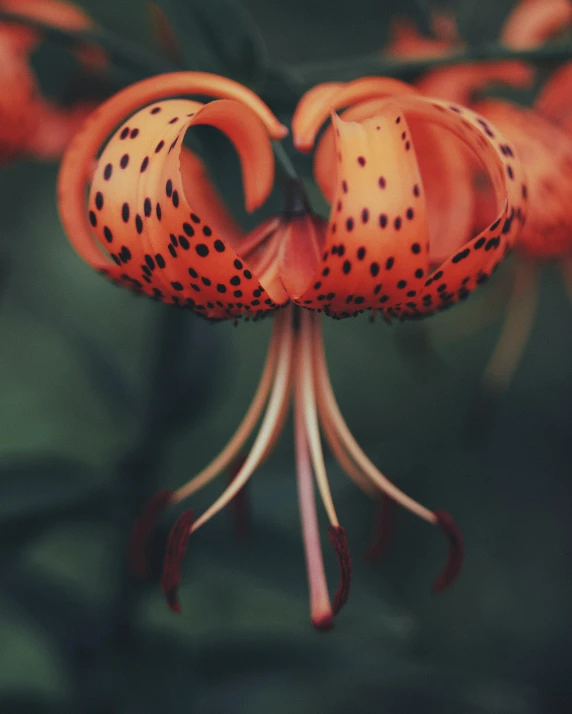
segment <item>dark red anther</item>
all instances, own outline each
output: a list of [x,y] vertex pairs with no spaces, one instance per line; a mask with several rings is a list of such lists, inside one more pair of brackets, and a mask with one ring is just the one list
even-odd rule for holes
[[[233,517],[236,537],[240,539],[244,539],[249,537],[251,532],[250,513],[247,485],[241,488],[230,502],[230,506]],[[236,478],[246,460],[246,456],[242,455],[234,460],[229,469],[230,479],[230,484]]]
[[446,589],[457,577],[461,569],[464,555],[463,538],[461,531],[457,527],[449,513],[443,510],[437,510],[434,512],[437,518],[439,526],[449,542],[449,549],[446,564],[433,585],[433,592],[439,593]]
[[352,566],[345,529],[340,526],[335,526],[331,525],[328,530],[328,534],[336,552],[340,573],[340,581],[333,602],[333,612],[336,616],[345,604],[348,598],[350,589],[352,572]]
[[365,556],[368,561],[372,563],[377,562],[385,553],[393,538],[395,530],[395,526],[396,506],[395,502],[384,493],[380,493],[378,499],[378,507],[374,533],[372,541],[367,550]]
[[132,529],[129,545],[129,558],[132,570],[141,581],[150,577],[150,570],[148,558],[148,547],[151,534],[168,505],[174,492],[164,489],[159,491],[147,502]]
[[161,586],[170,610],[176,613],[180,613],[180,604],[178,596],[178,589],[181,578],[181,565],[186,552],[191,529],[194,521],[194,511],[190,509],[181,514],[170,531],[163,563],[163,568],[161,580]]

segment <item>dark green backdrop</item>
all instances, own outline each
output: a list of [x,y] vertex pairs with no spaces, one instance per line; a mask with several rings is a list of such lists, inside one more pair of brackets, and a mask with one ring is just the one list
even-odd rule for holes
[[[354,577],[350,599],[331,634],[316,634],[309,625],[306,580],[296,500],[292,437],[288,427],[274,455],[252,479],[252,535],[246,542],[236,541],[229,513],[222,513],[192,539],[185,565],[181,617],[168,612],[156,587],[140,591],[125,577],[125,534],[131,516],[124,506],[164,485],[174,487],[197,471],[223,446],[249,402],[263,358],[271,323],[210,326],[194,316],[124,294],[91,271],[75,254],[60,229],[54,199],[57,167],[26,162],[0,170],[0,452],[0,712],[237,713],[316,713],[565,714],[572,710],[571,611],[572,308],[554,266],[543,267],[540,311],[526,354],[508,393],[476,418],[480,378],[501,327],[503,301],[489,325],[462,339],[455,336],[476,318],[483,295],[425,323],[390,327],[363,319],[325,324],[327,348],[338,400],[355,435],[376,463],[397,483],[428,506],[450,510],[466,536],[466,563],[458,583],[438,598],[429,589],[446,555],[439,532],[400,512],[393,546],[381,563],[369,567],[362,556],[371,535],[375,509],[329,461],[334,497],[354,555]],[[274,60],[288,62],[337,58],[382,47],[393,5],[369,0],[248,0],[245,5],[260,25]],[[136,41],[149,36],[144,3],[136,0],[87,0],[81,4],[102,23]],[[162,440],[150,473],[137,443],[146,414],[156,409],[169,411],[156,392],[179,398],[171,437]],[[492,37],[511,3],[467,0],[459,11],[460,27],[474,39]],[[413,354],[423,341],[423,326],[433,337],[433,355]],[[338,579],[335,558],[325,545],[332,589]],[[511,280],[511,258],[495,277],[496,284]],[[196,500],[200,509],[219,493],[217,484]],[[419,17],[421,3],[396,8]]]

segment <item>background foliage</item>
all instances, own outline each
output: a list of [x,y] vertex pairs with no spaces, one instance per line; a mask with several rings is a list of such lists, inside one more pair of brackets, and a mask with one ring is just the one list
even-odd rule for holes
[[[129,526],[142,501],[159,487],[178,485],[205,464],[225,442],[247,406],[262,362],[271,323],[212,326],[189,314],[127,295],[99,277],[75,255],[60,229],[54,199],[56,166],[19,163],[0,171],[1,240],[0,363],[0,713],[298,712],[565,714],[571,701],[572,576],[570,463],[572,459],[572,309],[553,265],[543,268],[540,318],[511,389],[493,405],[478,406],[480,377],[498,334],[503,307],[487,327],[461,340],[455,336],[476,318],[483,294],[426,323],[391,327],[361,319],[325,325],[333,382],[348,423],[372,459],[400,485],[427,505],[451,510],[465,534],[468,555],[459,583],[438,599],[430,594],[430,584],[444,559],[444,545],[436,531],[400,512],[393,546],[381,563],[369,567],[361,556],[370,538],[375,509],[330,463],[334,494],[352,548],[355,575],[350,600],[332,633],[320,636],[309,627],[305,572],[297,512],[290,429],[252,483],[252,536],[239,542],[226,512],[192,538],[185,567],[181,617],[168,613],[156,588],[140,588],[127,576],[125,545]],[[207,20],[188,22],[189,5],[178,7],[185,57],[202,65],[215,60],[217,43],[225,47],[223,59],[257,84],[263,70],[284,63],[326,60],[379,49],[385,40],[388,19],[397,8],[385,2],[328,0],[244,1],[265,42],[241,38],[232,17],[219,12],[219,35],[207,32],[209,2],[198,3]],[[151,43],[145,5],[139,0],[86,0],[80,3],[103,25],[135,41]],[[511,2],[483,0],[456,8],[462,32],[474,41],[493,37]],[[426,6],[400,3],[399,12],[423,21]],[[337,575],[333,553],[325,551],[333,588]],[[511,260],[496,275],[497,286],[511,276]],[[196,502],[201,508],[219,492],[217,484]],[[428,335],[432,335],[433,352],[418,354]]]

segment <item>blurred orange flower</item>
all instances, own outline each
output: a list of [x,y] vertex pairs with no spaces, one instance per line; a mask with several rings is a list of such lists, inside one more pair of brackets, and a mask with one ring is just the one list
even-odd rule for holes
[[[0,164],[23,155],[30,155],[40,159],[54,159],[60,156],[63,149],[89,113],[96,105],[91,102],[81,102],[71,107],[62,107],[42,96],[37,81],[30,64],[29,57],[43,39],[41,31],[23,24],[0,22],[0,112],[2,119],[0,126]],[[0,0],[0,10],[68,30],[83,30],[93,26],[93,21],[81,10],[74,5],[56,0]],[[92,69],[103,66],[107,60],[101,50],[93,47],[85,47],[78,51],[78,59]]]

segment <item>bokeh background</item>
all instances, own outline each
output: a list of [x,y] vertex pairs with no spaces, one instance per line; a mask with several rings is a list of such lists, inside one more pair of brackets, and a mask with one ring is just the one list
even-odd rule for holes
[[[328,463],[335,501],[353,553],[354,575],[350,600],[330,633],[318,634],[310,627],[305,569],[296,499],[292,433],[289,425],[276,450],[251,481],[251,534],[237,540],[231,514],[225,511],[192,538],[184,567],[181,616],[169,613],[156,585],[142,586],[131,580],[125,556],[130,524],[141,503],[159,487],[176,487],[207,463],[232,434],[253,394],[271,328],[270,322],[210,325],[193,315],[126,294],[99,277],[74,254],[59,224],[55,201],[56,166],[25,161],[0,169],[0,712],[96,714],[215,713],[316,713],[565,714],[572,711],[572,308],[555,265],[542,266],[540,311],[526,353],[507,393],[483,404],[480,378],[501,328],[515,258],[508,259],[482,293],[423,324],[387,325],[360,319],[324,324],[334,389],[348,423],[367,453],[397,484],[430,507],[449,509],[464,532],[467,558],[460,580],[439,598],[431,594],[431,583],[444,562],[446,547],[437,530],[400,511],[391,548],[373,567],[362,557],[372,536],[377,507],[354,488],[331,459]],[[322,62],[382,48],[394,12],[423,21],[429,5],[365,0],[243,0],[268,46],[269,63]],[[85,0],[79,4],[114,32],[151,47],[147,8],[141,0]],[[474,42],[492,39],[512,4],[507,0],[465,1],[454,6],[462,33]],[[58,89],[69,65],[52,47],[35,58],[44,82]],[[236,167],[218,172],[214,172],[233,206],[238,204]],[[220,493],[220,480],[195,499],[199,511]],[[338,577],[334,555],[323,542],[332,590]],[[233,30],[221,20],[221,36]]]

